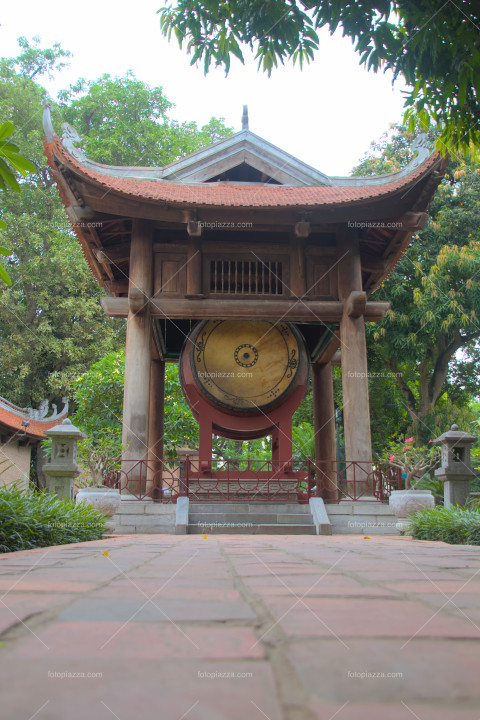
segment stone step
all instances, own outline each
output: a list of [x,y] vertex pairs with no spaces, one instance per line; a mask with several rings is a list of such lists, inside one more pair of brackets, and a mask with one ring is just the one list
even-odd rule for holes
[[396,525],[397,518],[393,515],[343,515],[331,515],[330,519],[332,526],[332,533],[337,534],[397,534]]
[[290,514],[280,513],[276,514],[256,513],[205,513],[189,512],[189,522],[193,524],[199,521],[217,523],[221,522],[226,523],[254,523],[259,524],[277,522],[283,524],[309,524],[313,523],[311,515],[299,514]]
[[375,516],[387,515],[387,516],[392,514],[388,503],[384,503],[372,501],[358,501],[356,502],[342,501],[337,504],[325,504],[325,507],[329,516],[340,515],[377,515]]
[[297,535],[302,534],[315,535],[315,528],[313,524],[311,526],[303,524],[299,525],[291,524],[292,525],[282,524],[253,524],[249,527],[232,527],[228,528],[214,527],[207,529],[194,525],[189,525],[188,532],[190,534],[251,534]]
[[247,513],[251,512],[258,513],[270,513],[274,514],[283,513],[296,513],[310,515],[310,509],[308,504],[288,503],[233,503],[211,502],[212,503],[191,501],[190,504],[190,512],[229,513],[235,513],[242,512]]

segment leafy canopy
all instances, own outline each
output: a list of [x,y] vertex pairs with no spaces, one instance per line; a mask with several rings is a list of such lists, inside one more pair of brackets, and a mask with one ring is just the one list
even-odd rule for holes
[[[395,416],[388,408],[393,399],[404,415],[409,414],[411,432],[428,442],[440,424],[444,427],[453,422],[466,425],[472,421],[472,415],[468,408],[472,396],[478,393],[477,379],[480,368],[480,355],[478,343],[480,336],[480,236],[478,230],[480,219],[480,164],[473,159],[457,158],[449,167],[430,208],[431,219],[424,230],[414,237],[410,246],[383,285],[375,294],[374,299],[391,301],[391,309],[381,323],[367,324],[370,372],[382,372],[390,377],[371,381],[372,403],[381,402],[380,410],[386,427]],[[408,161],[412,137],[404,127],[394,126],[392,137],[384,136],[355,170],[355,174],[375,174],[380,166],[384,172],[396,170]],[[399,435],[408,431],[400,412],[396,431],[388,434]]]
[[75,127],[83,139],[83,148],[89,158],[106,164],[125,165],[164,165],[232,134],[232,130],[224,126],[223,119],[211,118],[208,124],[199,129],[195,122],[180,123],[169,118],[168,113],[174,106],[166,97],[161,87],[152,87],[137,79],[130,70],[124,78],[113,78],[106,73],[96,83],[80,80],[68,90],[59,93],[60,109],[64,119]]
[[332,35],[339,27],[343,35],[351,39],[363,65],[370,71],[392,70],[395,78],[402,76],[411,89],[405,97],[406,117],[412,131],[418,123],[426,130],[433,120],[442,127],[440,144],[450,150],[480,142],[480,107],[478,97],[480,86],[480,6],[470,0],[440,3],[432,0],[313,0],[245,0],[218,2],[190,0],[176,0],[159,9],[161,32],[169,38],[174,35],[181,46],[185,42],[193,64],[203,59],[205,73],[213,64],[223,65],[228,74],[232,54],[243,62],[242,44],[256,51],[259,67],[270,74],[278,65],[290,59],[301,66],[312,61],[320,42],[318,30],[326,26]]
[[[57,44],[46,50],[21,38],[19,57],[0,59],[0,118],[8,118],[16,129],[15,141],[32,164],[31,173],[22,179],[20,166],[11,169],[23,192],[7,192],[2,199],[2,215],[8,226],[3,232],[8,271],[14,285],[0,296],[0,394],[20,406],[36,406],[46,397],[58,404],[63,396],[72,394],[72,381],[100,358],[124,345],[125,321],[106,317],[98,301],[103,292],[90,271],[68,219],[48,167],[43,147],[42,106],[45,90],[38,82],[41,76],[57,73],[70,55]],[[64,120],[76,125],[83,136],[87,152],[98,161],[122,164],[165,164],[232,132],[220,119],[213,118],[200,130],[195,123],[177,124],[167,116],[172,106],[160,88],[151,88],[130,74],[123,78],[103,77],[92,83],[80,82],[60,95],[60,102],[51,101],[54,127],[59,128]],[[18,154],[10,147],[10,158],[18,164]]]

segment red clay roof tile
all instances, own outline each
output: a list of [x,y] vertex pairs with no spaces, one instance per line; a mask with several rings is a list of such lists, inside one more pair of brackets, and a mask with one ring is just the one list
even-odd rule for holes
[[408,175],[394,182],[378,185],[346,187],[330,186],[315,186],[293,187],[277,185],[259,186],[231,183],[227,184],[187,184],[168,181],[140,180],[129,178],[121,178],[91,170],[70,155],[64,147],[56,136],[53,142],[44,144],[51,167],[55,169],[53,153],[73,170],[102,187],[122,195],[179,205],[219,207],[219,206],[261,208],[284,207],[313,207],[351,204],[391,195],[411,185],[429,173],[442,160],[439,154],[435,153]]

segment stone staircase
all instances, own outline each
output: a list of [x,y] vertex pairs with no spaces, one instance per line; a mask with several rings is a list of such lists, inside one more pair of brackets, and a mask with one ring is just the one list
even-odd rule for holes
[[337,504],[325,504],[325,508],[332,526],[332,534],[355,534],[372,535],[387,534],[394,535],[398,534],[396,527],[397,518],[391,513],[388,503],[381,503],[372,498],[357,501],[343,500]]
[[283,535],[304,534],[317,534],[310,506],[296,503],[223,503],[191,502],[189,506],[188,521],[188,534],[279,534]]

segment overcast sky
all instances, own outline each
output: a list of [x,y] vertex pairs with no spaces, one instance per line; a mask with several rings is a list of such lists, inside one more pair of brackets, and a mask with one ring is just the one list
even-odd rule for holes
[[401,90],[406,87],[398,83],[392,90],[391,75],[369,73],[358,65],[358,58],[349,40],[337,33],[333,38],[325,31],[321,36],[321,48],[312,64],[301,72],[298,67],[286,66],[274,72],[271,78],[258,71],[252,56],[244,67],[234,58],[228,78],[219,67],[204,77],[201,67],[191,67],[189,57],[173,40],[169,43],[160,33],[157,11],[163,0],[140,0],[129,4],[107,0],[84,0],[80,3],[68,3],[63,0],[21,0],[3,7],[0,16],[0,45],[3,58],[18,55],[17,38],[22,35],[28,38],[39,35],[45,48],[57,41],[74,55],[69,68],[61,72],[55,82],[42,81],[53,96],[79,78],[96,79],[104,73],[121,76],[130,68],[139,79],[153,86],[162,86],[168,99],[176,105],[171,115],[182,122],[194,120],[201,126],[212,116],[224,117],[228,125],[240,131],[243,103],[249,106],[250,130],[328,175],[347,175],[373,141],[377,140],[390,124],[401,120],[403,103]]

